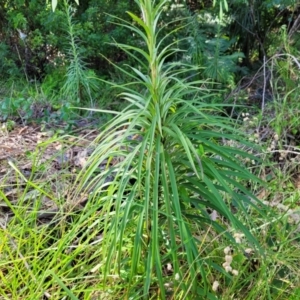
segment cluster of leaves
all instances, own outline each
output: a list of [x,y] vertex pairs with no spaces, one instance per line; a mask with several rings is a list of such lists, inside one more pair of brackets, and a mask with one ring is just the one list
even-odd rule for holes
[[27,120],[32,116],[31,104],[32,106],[30,99],[20,98],[15,98],[17,99],[6,97],[1,102],[0,108],[2,121],[5,121],[9,118],[13,116],[23,116],[21,117]]

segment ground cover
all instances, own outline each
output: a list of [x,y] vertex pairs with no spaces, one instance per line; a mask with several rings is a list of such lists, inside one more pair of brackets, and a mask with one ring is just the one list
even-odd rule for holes
[[[1,134],[1,241],[1,275],[2,279],[1,292],[4,298],[21,299],[29,299],[28,295],[37,294],[36,299],[48,298],[59,299],[69,293],[78,299],[114,299],[115,294],[122,295],[126,289],[126,276],[111,274],[108,287],[104,288],[103,277],[100,271],[104,266],[97,258],[103,236],[103,227],[100,222],[104,217],[98,207],[91,209],[87,204],[88,195],[81,195],[74,193],[76,176],[84,166],[95,147],[94,141],[99,133],[99,128],[80,128],[73,134],[64,134],[60,126],[42,130],[41,126],[30,124],[24,126],[20,123],[15,123],[13,128],[7,128],[7,123],[3,123]],[[260,154],[264,159],[261,166],[249,162],[247,166],[269,183],[267,187],[253,187],[257,197],[271,208],[273,213],[267,219],[263,220],[254,214],[253,218],[256,225],[252,227],[265,251],[265,257],[260,255],[242,237],[240,246],[226,242],[222,236],[196,229],[194,233],[202,237],[202,254],[209,260],[213,258],[221,265],[226,263],[226,259],[234,261],[229,266],[234,266],[235,274],[229,281],[221,274],[217,275],[213,269],[209,272],[212,290],[223,299],[231,299],[233,294],[238,299],[267,299],[269,293],[273,299],[297,299],[297,286],[299,282],[298,264],[299,242],[299,185],[299,154],[294,139],[289,138],[292,144],[284,143],[284,149],[280,149],[280,141],[270,123],[271,117],[266,114],[262,120],[260,115],[241,112],[238,117],[244,119],[241,130],[247,131],[250,139],[255,139],[266,151]],[[165,276],[172,278],[172,265],[165,264],[164,269]],[[165,285],[172,291],[172,280]],[[127,241],[127,248],[131,248],[130,237]],[[60,280],[51,273],[54,269]],[[190,298],[186,293],[179,298]],[[99,170],[105,166],[99,164]]]

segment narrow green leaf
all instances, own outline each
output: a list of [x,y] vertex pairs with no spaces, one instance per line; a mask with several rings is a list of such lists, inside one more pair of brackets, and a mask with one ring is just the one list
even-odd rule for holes
[[53,12],[54,12],[57,6],[57,0],[52,0],[52,8]]
[[48,271],[48,272],[54,279],[59,285],[67,294],[70,299],[73,300],[78,300],[80,299],[76,297],[66,286],[55,273],[51,270]]

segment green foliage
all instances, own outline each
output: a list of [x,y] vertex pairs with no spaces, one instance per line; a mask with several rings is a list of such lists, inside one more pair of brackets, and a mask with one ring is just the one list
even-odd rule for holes
[[69,38],[69,43],[70,49],[68,55],[69,66],[67,68],[66,80],[64,85],[62,89],[62,93],[64,97],[68,99],[72,103],[77,103],[89,99],[91,107],[93,107],[93,96],[92,92],[97,91],[97,85],[93,78],[95,75],[93,71],[88,69],[85,64],[81,59],[80,46],[76,39],[72,17],[72,7],[68,5],[67,0],[64,0],[65,9],[66,17],[67,27]]
[[14,98],[6,97],[1,101],[0,106],[1,120],[5,121],[10,118],[15,116],[20,117],[24,120],[25,120],[29,119],[32,115],[31,105],[32,105],[30,99],[20,98]]
[[10,78],[17,77],[19,74],[19,69],[16,63],[16,57],[11,53],[9,48],[7,44],[0,42],[0,78],[2,79],[7,78],[8,75]]
[[[20,71],[13,74],[23,77],[25,68],[28,79],[36,79],[41,80],[56,68],[72,63],[71,59],[73,54],[70,55],[69,50],[74,51],[68,40],[66,43],[66,25],[69,32],[70,26],[66,24],[69,19],[66,15],[64,1],[59,1],[57,9],[53,13],[51,7],[42,1],[32,0],[23,5],[18,0],[5,1],[1,7],[1,26],[0,32],[1,38],[0,59],[5,70],[0,75],[4,77],[14,71],[13,65]],[[118,56],[120,51],[108,44],[115,38],[125,41],[133,37],[129,34],[121,31],[109,22],[110,17],[106,15],[107,12],[121,16],[126,16],[125,11],[130,9],[132,5],[127,1],[122,1],[113,6],[106,0],[97,1],[81,2],[79,6],[77,4],[72,10],[72,24],[73,36],[76,40],[81,58],[88,64],[90,69],[107,75],[109,71],[107,61],[100,56],[103,54],[114,61],[121,61],[126,58]],[[23,41],[20,37],[19,30],[27,36]]]
[[[235,39],[230,39],[226,27],[228,23],[228,18],[218,19],[218,10],[213,8],[208,8],[202,11],[198,11],[192,14],[188,12],[184,5],[174,5],[173,9],[167,10],[167,16],[163,15],[163,21],[170,27],[169,32],[173,31],[172,39],[177,41],[177,45],[182,51],[176,54],[172,59],[176,61],[180,60],[191,65],[195,65],[199,67],[198,74],[190,74],[203,79],[208,78],[214,81],[228,85],[234,86],[236,77],[246,74],[247,69],[239,66],[244,56],[242,52],[234,50]],[[174,20],[168,24],[167,20]],[[166,39],[164,42],[173,42]],[[175,38],[173,36],[175,32]]]
[[[18,81],[19,87],[15,84],[7,85],[6,88],[10,91],[4,94],[11,94],[2,98],[0,102],[0,120],[5,123],[15,120],[24,125],[32,123],[47,124],[48,126],[52,125],[54,126],[58,124],[65,124],[67,129],[72,127],[78,117],[78,115],[71,108],[71,103],[67,101],[61,101],[61,98],[57,98],[52,95],[52,99],[50,102],[51,93],[45,94],[43,88],[40,88],[37,83],[30,85],[27,83],[22,86],[20,81]],[[51,89],[51,82],[48,82],[48,88]]]
[[229,49],[234,41],[230,41],[224,38],[221,37],[210,40],[208,44],[210,49],[215,49],[214,53],[209,55],[210,52],[207,48],[204,54],[204,56],[206,52],[206,60],[204,64],[205,69],[202,76],[206,77],[211,78],[216,81],[223,83],[228,84],[233,88],[235,84],[234,75],[239,72],[239,76],[242,74],[241,70],[245,75],[245,69],[240,68],[237,63],[241,62],[243,57],[244,57],[243,53],[237,52],[230,54]]
[[80,54],[83,55],[90,68],[103,75],[108,75],[111,68],[107,62],[102,56],[106,57],[114,62],[120,62],[126,59],[117,48],[112,46],[111,43],[115,40],[122,42],[133,40],[133,36],[128,30],[119,28],[111,22],[113,18],[109,15],[116,15],[123,19],[128,19],[126,12],[128,10],[132,10],[133,6],[130,1],[119,1],[112,5],[110,1],[102,0],[93,0],[86,3],[80,3],[80,5],[75,7],[72,17],[74,34],[80,42]]
[[[240,143],[245,143],[228,118],[223,118],[213,114],[218,109],[218,105],[208,104],[203,100],[212,97],[207,90],[198,87],[206,81],[189,81],[181,75],[198,69],[180,63],[166,64],[166,58],[178,51],[173,43],[162,47],[164,37],[159,38],[159,21],[167,1],[163,0],[154,5],[151,1],[136,1],[141,11],[141,17],[129,12],[133,22],[123,22],[122,26],[131,30],[143,41],[146,49],[124,44],[117,44],[120,48],[133,58],[141,68],[130,67],[129,71],[123,68],[117,69],[130,77],[131,81],[121,86],[115,85],[122,90],[121,97],[129,102],[129,106],[119,113],[111,112],[117,116],[107,123],[97,138],[98,144],[87,165],[80,174],[79,189],[91,195],[89,201],[91,206],[101,207],[100,218],[104,225],[102,249],[100,260],[105,261],[103,268],[105,282],[109,280],[109,275],[117,273],[125,280],[127,297],[148,295],[153,286],[159,287],[159,297],[165,300],[168,292],[165,285],[171,280],[173,284],[171,294],[181,290],[181,295],[186,295],[188,291],[197,297],[213,297],[209,290],[206,265],[212,267],[211,263],[203,258],[199,249],[201,243],[194,235],[194,226],[205,232],[211,226],[215,231],[233,239],[227,231],[242,231],[250,243],[257,243],[244,224],[237,219],[230,209],[230,205],[236,206],[246,222],[252,223],[247,217],[247,210],[256,205],[250,200],[256,197],[240,184],[244,180],[260,181],[240,164],[239,157],[255,159],[252,155],[221,143],[226,140],[234,140]],[[207,210],[209,208],[229,221],[230,225],[213,220]],[[169,263],[172,267],[172,277],[166,278],[163,272],[163,266]],[[133,245],[129,246],[128,239],[132,239]],[[140,281],[144,282],[143,287],[139,288]],[[99,164],[103,169],[98,173]],[[189,93],[189,100],[184,99]]]
[[265,0],[247,1],[242,0],[233,2],[229,13],[230,21],[229,32],[232,37],[237,39],[236,48],[243,52],[245,56],[245,60],[244,63],[249,66],[256,60],[263,61],[263,57],[267,55],[269,48],[272,47],[273,39],[273,34],[278,34],[281,26],[285,24],[291,28],[291,24],[297,17],[297,13],[295,13],[299,8],[297,2],[293,0],[277,0],[263,1]]
[[56,104],[61,101],[61,97],[60,92],[61,91],[66,80],[65,75],[66,77],[66,68],[60,67],[61,68],[58,67],[54,70],[53,70],[46,75],[41,85],[41,88],[45,94],[49,99],[53,99],[53,102]]
[[[221,68],[229,62],[231,67],[227,67],[226,74],[233,68],[233,72],[240,71],[235,69],[237,65],[236,53],[244,53],[246,62],[257,55],[267,53],[273,39],[272,34],[277,32],[284,23],[290,30],[297,15],[297,4],[292,0],[286,1],[256,1],[252,2],[238,1],[231,3],[229,9],[226,1],[215,1],[210,4],[193,1],[180,3],[169,1],[162,15],[162,23],[169,23],[169,29],[178,31],[173,37],[179,42],[182,37],[190,39],[190,48],[193,63],[203,60],[209,63],[208,68],[213,67],[216,71],[216,63],[210,58],[217,54],[220,59]],[[20,63],[24,64],[29,78],[42,78],[55,66],[63,64],[60,54],[65,52],[65,33],[63,29],[66,21],[64,10],[64,1],[59,1],[54,13],[51,6],[42,1],[31,0],[25,5],[21,5],[18,0],[4,1],[1,11],[1,34],[2,42],[10,51],[10,58],[20,69]],[[75,5],[72,14],[74,35],[80,40],[81,56],[91,69],[103,75],[108,75],[110,70],[109,65],[102,55],[115,63],[128,60],[130,58],[109,44],[114,40],[123,43],[137,45],[138,41],[129,28],[121,28],[110,22],[112,19],[111,15],[115,15],[124,20],[129,20],[126,11],[137,12],[133,1],[118,1],[111,6],[111,1],[103,0],[79,1],[79,5]],[[187,17],[192,13],[192,28],[185,31],[179,30],[180,26],[186,22],[179,21],[183,17]],[[231,25],[219,32],[215,22],[224,22]],[[27,35],[26,45],[20,40],[18,30]],[[224,53],[221,49],[225,43],[231,41]],[[174,54],[172,59],[178,59],[178,54]],[[221,77],[214,72],[210,76]],[[23,70],[18,75],[25,74]],[[227,77],[222,75],[221,80]],[[221,62],[224,55],[224,63]],[[221,52],[217,53],[218,47]],[[215,42],[210,43],[214,38]]]

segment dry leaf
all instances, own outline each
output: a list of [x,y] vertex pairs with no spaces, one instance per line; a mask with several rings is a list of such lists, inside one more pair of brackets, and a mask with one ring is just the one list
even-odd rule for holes
[[86,165],[87,159],[87,151],[85,148],[85,150],[78,152],[78,153],[74,160],[74,164],[77,166],[80,166],[82,168]]

